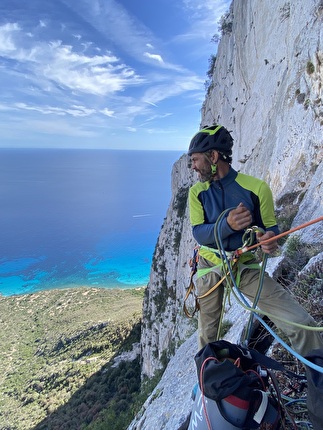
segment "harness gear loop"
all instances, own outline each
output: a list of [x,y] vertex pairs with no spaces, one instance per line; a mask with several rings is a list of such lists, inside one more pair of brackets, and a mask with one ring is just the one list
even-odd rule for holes
[[[183,310],[185,314],[188,318],[192,318],[194,315],[199,309],[199,305],[197,297],[195,293],[195,285],[193,281],[193,277],[196,272],[197,272],[198,258],[198,252],[199,246],[196,246],[193,251],[193,257],[189,260],[189,264],[191,268],[190,278],[189,285],[186,292],[183,305]],[[194,296],[195,302],[194,308],[192,313],[190,312],[189,311],[186,305],[186,302],[191,294]]]
[[209,295],[219,287],[226,278],[226,275],[224,275],[215,285],[204,294],[200,296],[197,296],[197,299],[201,299],[207,297]]
[[[226,255],[231,269],[228,266],[223,258],[216,249],[198,245],[194,249],[192,258],[190,258],[189,263],[191,270],[189,282],[184,299],[183,308],[184,313],[188,318],[192,318],[199,309],[199,300],[207,297],[212,293],[226,280],[229,287],[230,282],[230,270],[234,270],[236,273],[236,281],[239,285],[240,277],[240,271],[238,266],[238,262],[244,263],[255,258],[251,252],[239,256],[235,256],[234,252],[227,252]],[[211,272],[215,268],[223,273],[218,282],[214,285],[205,293],[197,296],[195,284],[193,278],[196,273],[198,278]],[[200,254],[215,266],[204,268],[198,268],[198,263]],[[186,303],[191,294],[194,298],[195,303],[194,306],[193,311],[189,311]],[[225,300],[230,298],[230,288],[226,288]],[[257,264],[251,264],[250,267],[259,268],[258,262]]]
[[[210,259],[211,262],[218,268],[222,267],[222,258],[218,257],[217,250],[203,246],[198,245],[194,248],[192,257],[189,261],[189,265],[191,268],[189,283],[184,299],[183,308],[184,313],[188,318],[192,318],[199,309],[199,300],[204,298],[210,295],[214,291],[227,279],[229,274],[229,270],[225,273],[217,283],[204,294],[198,296],[195,291],[195,285],[193,279],[194,275],[197,273],[199,277],[204,275],[212,271],[212,267],[204,269],[198,269],[198,265],[200,250],[202,249]],[[194,298],[195,304],[192,312],[189,311],[186,303],[191,294]],[[237,262],[240,257],[234,259],[232,251],[228,255],[229,259],[233,261],[232,266]],[[241,259],[246,260],[250,259],[250,254],[241,256]]]

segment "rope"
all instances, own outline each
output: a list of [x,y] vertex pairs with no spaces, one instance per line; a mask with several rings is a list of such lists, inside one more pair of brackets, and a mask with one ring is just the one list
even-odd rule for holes
[[203,376],[204,368],[207,362],[211,360],[215,360],[218,361],[217,357],[213,356],[210,356],[203,361],[200,371],[199,378],[199,382],[201,390],[202,399],[203,411],[205,416],[208,429],[208,430],[212,430],[212,426],[209,418],[206,406],[205,397],[204,387],[203,380]]
[[[263,282],[265,274],[265,269],[268,257],[268,255],[264,253],[260,274],[258,288],[253,302],[252,309],[255,310],[257,306],[260,296],[262,290]],[[252,326],[254,317],[254,312],[251,312],[250,315],[246,331],[245,341],[249,341],[251,337]]]
[[[323,216],[313,220],[263,241],[253,245],[245,245],[241,248],[235,251],[230,261],[224,249],[219,230],[220,224],[227,213],[235,208],[228,208],[220,214],[215,224],[214,229],[215,240],[217,248],[220,252],[221,263],[223,267],[228,269],[223,277],[216,285],[212,287],[211,291],[200,297],[196,296],[194,292],[195,287],[193,281],[193,276],[196,271],[196,265],[197,261],[194,262],[195,266],[191,273],[190,282],[184,301],[183,310],[188,317],[192,318],[199,308],[198,299],[205,297],[217,288],[226,279],[225,292],[223,299],[223,305],[218,328],[217,339],[218,340],[221,330],[224,313],[224,304],[231,291],[232,291],[240,305],[245,309],[251,312],[251,316],[256,318],[266,329],[283,347],[304,364],[323,374],[323,368],[309,361],[296,352],[279,337],[258,314],[264,315],[303,329],[314,331],[323,331],[323,327],[307,326],[294,322],[292,322],[267,312],[266,313],[256,308],[261,291],[267,258],[263,261],[257,293],[252,307],[251,308],[240,291],[236,283],[235,276],[232,269],[232,265],[236,262],[241,254],[254,249],[263,244],[271,242],[289,234],[318,222],[323,221]],[[193,313],[189,313],[186,306],[186,301],[191,293],[195,296],[195,306]],[[249,336],[251,327],[252,320],[249,322],[247,336]]]
[[[259,313],[265,314],[265,313],[257,309],[256,310],[248,305],[248,303],[240,291],[236,283],[229,259],[224,251],[221,235],[219,233],[219,226],[227,212],[235,208],[229,208],[221,213],[215,224],[215,238],[217,246],[220,251],[221,258],[223,261],[224,268],[227,265],[230,276],[230,281],[228,278],[228,285],[233,284],[232,291],[236,291],[244,305],[243,307],[253,312],[255,317],[283,347],[304,364],[321,373],[323,373],[323,367],[317,365],[304,358],[283,341],[268,325],[258,314]],[[295,326],[310,330],[322,331],[323,327],[314,327],[306,326],[288,321],[266,312],[266,315],[270,318],[270,316]],[[318,219],[311,221],[296,228],[298,230],[319,221],[323,220],[323,216]],[[270,239],[270,241],[278,239],[278,235]],[[286,232],[283,235],[290,233]],[[248,250],[250,250],[250,246]]]
[[323,216],[322,216],[315,219],[298,226],[287,231],[281,233],[273,237],[263,241],[250,246],[243,247],[239,249],[236,251],[237,255],[241,255],[241,254],[254,249],[257,247],[261,246],[262,244],[266,244],[275,241],[280,238],[299,230],[321,221],[323,221]]

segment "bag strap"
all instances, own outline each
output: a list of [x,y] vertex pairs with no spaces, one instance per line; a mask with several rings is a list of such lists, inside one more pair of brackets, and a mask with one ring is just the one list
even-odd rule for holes
[[304,379],[304,376],[299,375],[289,370],[281,363],[272,358],[265,355],[261,353],[254,349],[248,349],[253,359],[258,363],[268,369],[270,369],[280,371],[286,374],[290,377],[300,379]]

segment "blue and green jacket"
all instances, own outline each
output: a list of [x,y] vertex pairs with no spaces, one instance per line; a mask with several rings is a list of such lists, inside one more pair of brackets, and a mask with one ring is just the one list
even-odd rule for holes
[[[224,210],[237,207],[241,203],[250,210],[253,218],[251,225],[255,225],[265,230],[270,230],[278,234],[279,232],[274,212],[274,206],[272,193],[268,185],[262,180],[245,174],[239,173],[231,167],[228,174],[219,180],[208,182],[198,182],[190,188],[189,195],[190,219],[193,231],[193,235],[198,244],[212,248],[216,248],[214,232],[215,224],[219,216]],[[242,238],[244,230],[238,231],[234,231],[228,224],[225,217],[219,227],[222,242],[226,251],[234,251],[242,246]]]

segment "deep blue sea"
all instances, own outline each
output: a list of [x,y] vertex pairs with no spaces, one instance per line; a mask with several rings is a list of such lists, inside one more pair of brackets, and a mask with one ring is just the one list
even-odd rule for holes
[[130,288],[147,285],[152,258],[159,232],[164,220],[171,196],[171,168],[183,153],[175,151],[147,151],[43,149],[0,149],[0,295],[24,294],[46,289],[85,286],[112,288]]

